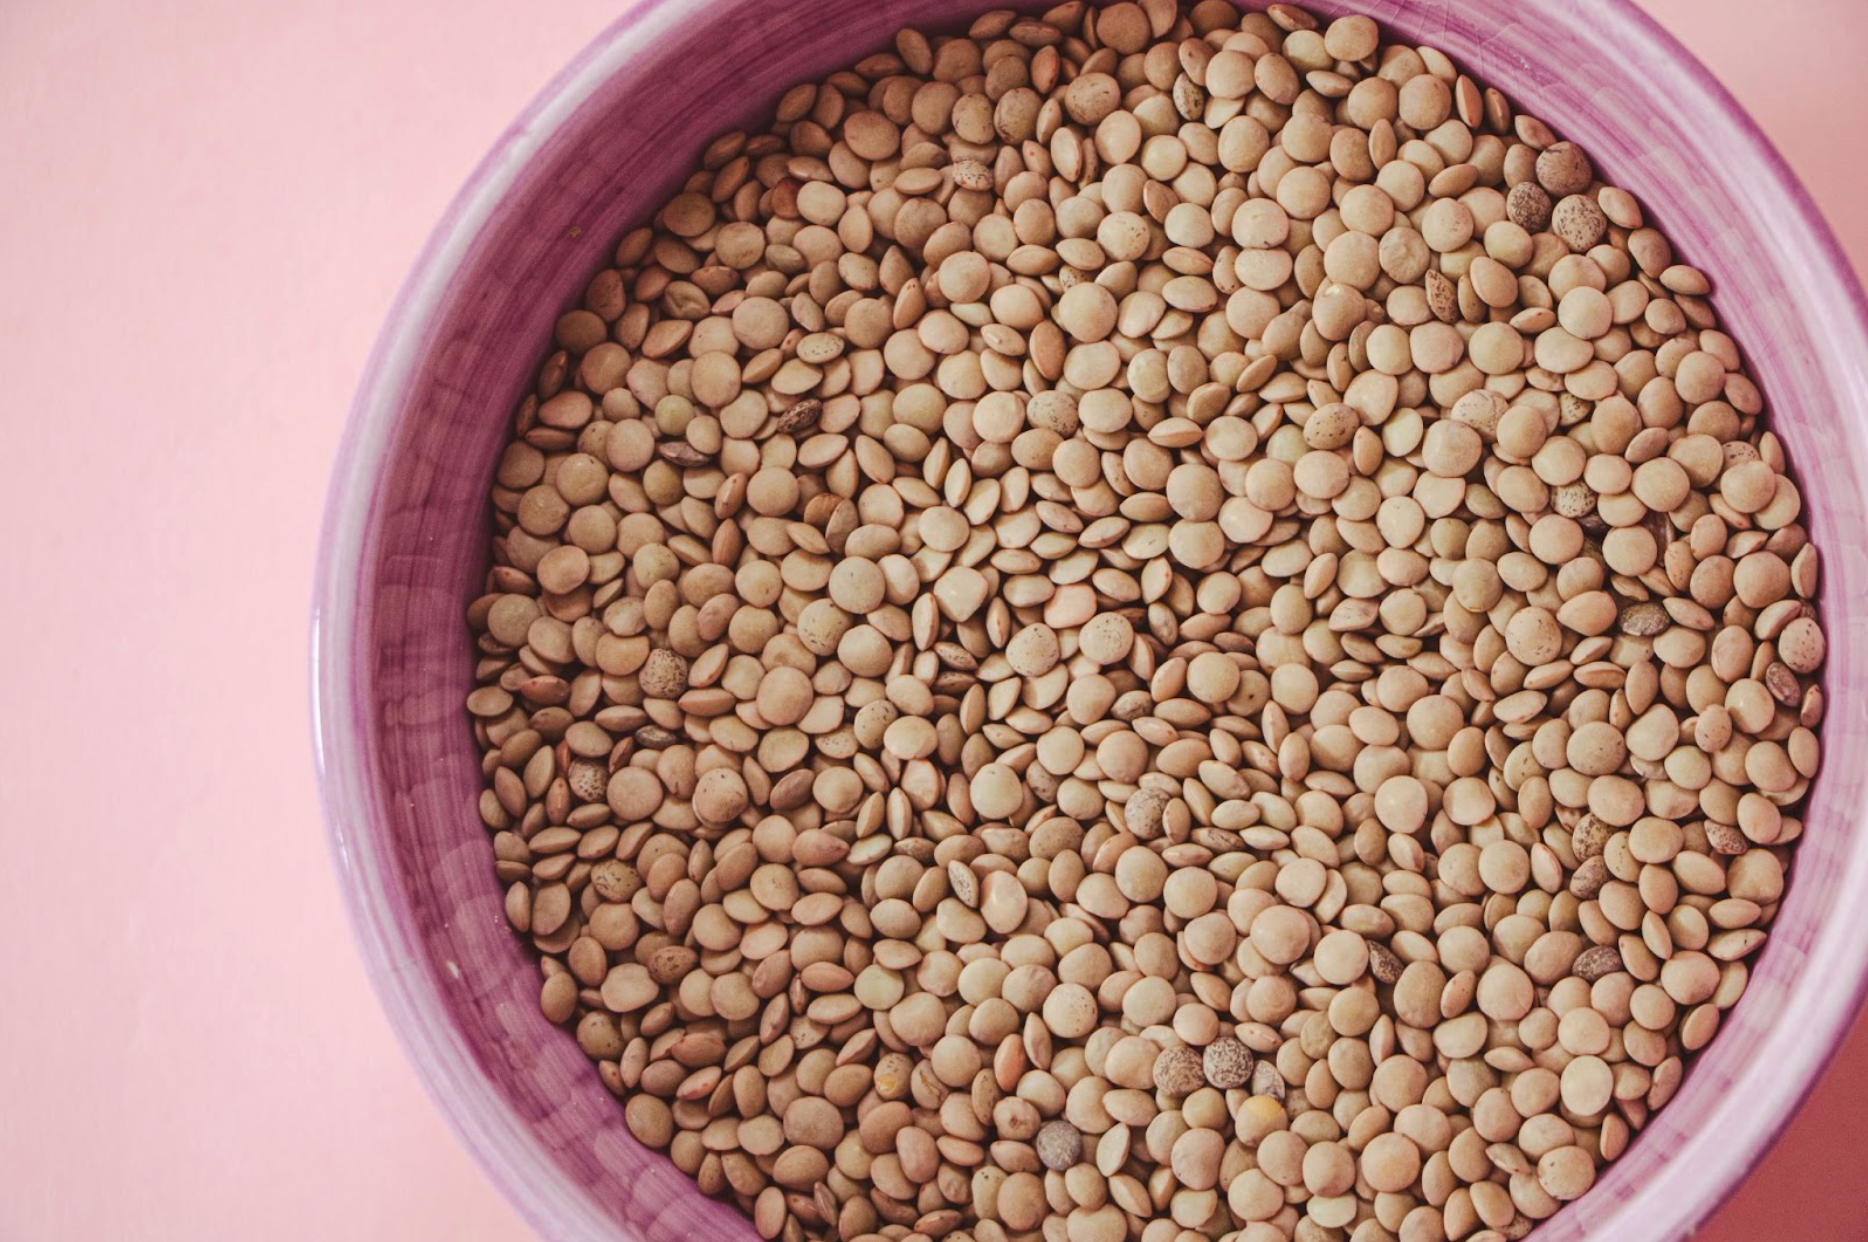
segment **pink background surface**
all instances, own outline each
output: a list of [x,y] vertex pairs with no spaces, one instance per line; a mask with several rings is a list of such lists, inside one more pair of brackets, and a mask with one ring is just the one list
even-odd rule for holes
[[[343,920],[311,782],[304,651],[310,569],[325,482],[349,397],[380,319],[431,225],[479,156],[549,75],[618,12],[617,0],[554,0],[546,20],[531,6],[482,0],[291,3],[4,0],[0,18],[0,495],[9,503],[0,644],[11,656],[0,726],[0,909],[16,941],[0,972],[0,1239],[526,1239],[530,1234],[485,1182],[421,1093],[373,999]],[[1868,7],[1855,0],[1780,0],[1765,23],[1751,0],[1650,0],[1649,6],[1750,108],[1805,180],[1860,269],[1868,266],[1868,178],[1857,137],[1868,108]],[[1861,1024],[1781,1143],[1700,1239],[1867,1239],[1868,1024]]]

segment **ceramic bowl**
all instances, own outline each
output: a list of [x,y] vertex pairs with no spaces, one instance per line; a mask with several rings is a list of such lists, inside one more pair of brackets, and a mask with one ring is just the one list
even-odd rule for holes
[[[439,225],[396,301],[356,398],[329,497],[313,617],[315,727],[325,806],[339,874],[365,961],[413,1063],[462,1139],[539,1233],[553,1242],[754,1238],[751,1227],[629,1136],[619,1107],[571,1039],[539,1014],[537,965],[505,925],[487,837],[474,812],[480,767],[463,704],[471,669],[463,612],[487,565],[487,485],[516,400],[532,377],[555,316],[571,305],[618,238],[675,189],[712,135],[758,121],[781,91],[886,46],[898,27],[953,28],[985,6],[974,0],[639,0],[551,83],[483,161]],[[1587,149],[1606,179],[1635,193],[1684,258],[1715,278],[1717,310],[1743,349],[1800,477],[1812,534],[1825,553],[1822,601],[1829,648],[1825,768],[1813,792],[1791,886],[1746,994],[1672,1102],[1588,1194],[1539,1228],[1538,1242],[1666,1242],[1683,1237],[1747,1174],[1838,1045],[1861,996],[1868,945],[1858,918],[1868,879],[1863,789],[1868,772],[1868,684],[1854,638],[1868,626],[1862,478],[1868,475],[1868,338],[1860,289],[1806,194],[1745,113],[1682,48],[1625,0],[1362,0],[1351,6],[1324,0],[1313,12],[1366,11],[1409,41],[1431,44]]]

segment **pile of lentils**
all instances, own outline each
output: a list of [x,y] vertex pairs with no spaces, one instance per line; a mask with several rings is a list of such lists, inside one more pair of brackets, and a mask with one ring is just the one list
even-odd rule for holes
[[1741,993],[1780,897],[1818,747],[1824,645],[1798,488],[1700,273],[1571,145],[1429,48],[1382,42],[1373,20],[1147,1],[985,14],[960,36],[900,32],[892,49],[784,95],[764,132],[726,134],[565,315],[495,472],[493,565],[469,614],[479,661],[469,705],[488,783],[480,801],[511,923],[540,953],[543,1013],[575,1034],[639,1139],[750,1216],[763,1238],[991,1242],[1489,1242],[1520,1238],[1590,1186],[1670,1096]]

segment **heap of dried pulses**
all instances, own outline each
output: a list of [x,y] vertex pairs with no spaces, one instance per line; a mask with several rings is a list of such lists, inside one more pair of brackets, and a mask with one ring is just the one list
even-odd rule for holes
[[1100,1242],[1429,1242],[1516,1239],[1584,1192],[1668,1098],[1736,1000],[1780,898],[1818,748],[1824,642],[1799,495],[1735,342],[1717,327],[1706,280],[1581,151],[1428,48],[1381,42],[1374,21],[1152,1],[981,16],[963,36],[898,35],[894,49],[785,94],[765,132],[727,134],[562,318],[493,483],[493,566],[471,611],[478,687],[468,699],[488,783],[480,802],[512,924],[541,954],[544,1014],[573,1031],[640,1139],[747,1212],[764,1238]]

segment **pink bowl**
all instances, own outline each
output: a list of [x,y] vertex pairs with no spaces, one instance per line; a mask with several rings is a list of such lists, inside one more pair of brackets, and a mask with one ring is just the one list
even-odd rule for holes
[[[487,837],[477,822],[478,756],[461,705],[470,677],[463,614],[486,563],[485,495],[494,460],[557,313],[571,304],[618,237],[675,188],[710,136],[754,122],[785,87],[849,64],[906,25],[951,26],[982,7],[972,0],[640,0],[553,82],[480,165],[428,243],[393,308],[355,400],[328,501],[312,625],[315,732],[327,820],[356,935],[381,998],[430,1092],[491,1176],[543,1236],[559,1241],[754,1237],[751,1227],[632,1139],[588,1060],[538,1013],[536,967],[505,925]],[[1868,682],[1852,638],[1868,630],[1868,565],[1861,479],[1868,474],[1868,313],[1846,262],[1800,186],[1747,116],[1696,61],[1626,0],[1530,5],[1518,0],[1318,0],[1315,12],[1366,11],[1415,42],[1430,43],[1584,146],[1608,179],[1634,192],[1688,260],[1715,277],[1718,310],[1744,350],[1801,476],[1814,538],[1826,552],[1823,600],[1829,643],[1827,754],[1786,901],[1745,996],[1673,1101],[1589,1194],[1539,1229],[1541,1242],[1597,1237],[1650,1242],[1682,1238],[1723,1200],[1775,1137],[1840,1041],[1863,993],[1868,942],[1855,921],[1868,883],[1868,838],[1860,830],[1868,751]]]

